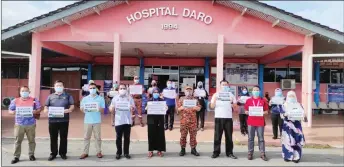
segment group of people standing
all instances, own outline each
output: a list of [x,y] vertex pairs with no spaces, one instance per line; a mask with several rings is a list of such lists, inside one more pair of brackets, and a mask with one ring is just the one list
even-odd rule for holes
[[[197,142],[197,130],[204,130],[204,113],[207,107],[205,101],[209,94],[204,90],[202,81],[197,84],[197,89],[187,86],[184,88],[185,96],[179,98],[176,91],[172,86],[172,82],[167,80],[166,87],[162,92],[155,86],[148,90],[148,102],[162,102],[160,107],[164,110],[163,114],[147,114],[148,136],[148,157],[153,157],[153,151],[157,151],[157,155],[162,157],[166,149],[165,129],[173,130],[174,111],[180,116],[180,144],[181,150],[179,155],[183,157],[186,153],[186,137],[190,134],[190,140],[191,154],[198,156],[201,154],[196,150]],[[258,134],[259,149],[261,153],[261,158],[266,161],[268,160],[265,153],[264,128],[265,124],[264,115],[268,114],[269,102],[260,97],[260,88],[257,86],[253,87],[252,96],[249,95],[246,87],[242,91],[242,95],[237,100],[230,90],[228,81],[222,80],[220,90],[213,95],[210,104],[210,108],[214,109],[215,113],[214,142],[214,149],[212,158],[217,158],[221,152],[221,140],[223,132],[225,133],[226,153],[227,157],[237,159],[233,152],[233,110],[239,104],[241,132],[248,135],[248,159],[253,160],[254,143],[255,133]],[[114,83],[113,87],[107,96],[111,98],[111,103],[109,107],[116,132],[116,144],[117,150],[115,159],[120,159],[123,153],[125,158],[130,159],[129,149],[131,128],[134,124],[136,116],[135,110],[138,116],[140,125],[144,126],[142,118],[142,109],[149,110],[149,105],[142,105],[142,94],[137,92],[133,93],[129,91],[127,85]],[[74,102],[73,97],[65,92],[62,81],[56,81],[54,87],[55,92],[48,97],[45,103],[44,110],[49,116],[49,128],[51,153],[48,159],[50,161],[54,160],[58,154],[63,159],[67,159],[67,142],[69,122],[69,115],[74,109]],[[14,158],[11,163],[13,164],[19,161],[21,145],[25,132],[28,136],[30,152],[29,150],[30,161],[35,161],[34,153],[35,147],[35,122],[39,117],[41,110],[40,102],[36,99],[29,96],[30,91],[28,87],[23,86],[20,90],[20,97],[13,100],[9,108],[9,112],[15,115],[15,149]],[[304,141],[300,120],[289,117],[290,111],[303,111],[302,107],[297,101],[294,91],[288,92],[286,102],[273,98],[270,103],[279,107],[278,112],[283,121],[282,136],[282,144],[283,158],[287,161],[291,161],[298,162],[301,158],[301,151]],[[101,114],[104,110],[105,106],[105,102],[104,97],[98,94],[97,87],[94,83],[88,84],[89,94],[82,99],[80,106],[80,110],[85,113],[84,122],[84,149],[80,159],[86,159],[89,155],[89,151],[90,139],[93,132],[96,142],[96,156],[102,159],[101,142]],[[133,85],[140,86],[139,81],[139,77],[135,76]],[[59,150],[57,142],[58,134],[60,134],[60,145]],[[60,112],[61,108],[63,114],[59,116],[50,114]],[[22,115],[24,109],[26,114],[31,112],[31,115],[27,116]],[[263,113],[260,115],[250,115],[253,113]],[[282,97],[278,92],[275,96]],[[124,143],[122,148],[123,137]],[[199,127],[199,119],[201,123]]]

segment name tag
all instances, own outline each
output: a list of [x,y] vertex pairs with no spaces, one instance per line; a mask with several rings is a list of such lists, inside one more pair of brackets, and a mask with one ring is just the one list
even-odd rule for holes
[[197,105],[197,100],[183,100],[183,107],[188,108],[196,107]]
[[166,107],[166,101],[149,101],[147,104],[148,109],[147,114],[150,115],[165,115],[166,113],[167,108]]
[[55,117],[59,118],[63,118],[64,116],[64,109],[65,111],[64,107],[49,107],[48,110],[48,117],[55,118]]
[[263,116],[264,111],[263,110],[263,106],[249,106],[249,116]]
[[33,117],[33,107],[16,107],[16,113],[18,116],[25,117]]
[[85,103],[84,106],[84,111],[87,112],[99,112],[99,106],[97,102],[91,102],[89,103]]

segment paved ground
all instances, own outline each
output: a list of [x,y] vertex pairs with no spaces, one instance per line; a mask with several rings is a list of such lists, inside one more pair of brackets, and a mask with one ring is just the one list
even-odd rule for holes
[[[103,141],[103,147],[104,158],[100,159],[96,158],[94,155],[95,150],[93,141],[91,144],[90,153],[91,156],[85,160],[78,159],[82,152],[83,142],[78,140],[69,141],[68,150],[68,160],[63,160],[59,157],[55,160],[51,162],[47,161],[49,154],[49,140],[41,139],[37,141],[36,155],[37,161],[32,162],[28,160],[28,151],[27,140],[23,141],[22,150],[22,154],[21,161],[15,165],[18,166],[135,166],[215,166],[343,166],[344,162],[343,157],[344,153],[343,149],[304,149],[304,156],[301,163],[297,164],[284,162],[281,157],[280,148],[272,147],[267,148],[267,155],[270,160],[265,162],[258,158],[259,154],[257,151],[254,160],[250,161],[247,160],[247,146],[235,146],[234,150],[239,159],[235,160],[229,159],[222,154],[220,158],[214,159],[210,158],[212,150],[212,143],[201,143],[198,145],[198,149],[201,155],[200,157],[195,157],[189,153],[190,149],[187,147],[188,154],[184,157],[178,157],[179,147],[179,143],[167,142],[167,152],[163,158],[159,157],[147,158],[147,148],[148,146],[146,142],[132,142],[130,146],[130,151],[132,156],[131,160],[124,159],[118,160],[114,159],[116,149],[114,141]],[[10,160],[12,159],[13,147],[13,139],[2,139],[2,166],[15,166],[10,164]]]

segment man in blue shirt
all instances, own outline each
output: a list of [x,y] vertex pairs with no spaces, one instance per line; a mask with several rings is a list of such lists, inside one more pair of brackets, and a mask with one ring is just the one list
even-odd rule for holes
[[[169,129],[171,131],[173,129],[174,119],[175,112],[176,108],[175,109],[176,104],[177,96],[178,98],[177,94],[176,89],[175,90],[172,86],[172,82],[173,81],[169,80],[167,82],[167,88],[165,88],[162,93],[162,94],[165,100],[168,107],[168,109],[165,116],[165,130]],[[168,119],[169,115],[170,117],[169,126],[168,123]],[[170,96],[172,95],[173,97]]]
[[91,137],[92,135],[92,131],[93,131],[96,142],[96,146],[97,156],[98,158],[102,158],[103,156],[101,152],[101,114],[104,110],[105,106],[105,101],[103,97],[98,95],[96,86],[94,83],[90,83],[92,84],[89,84],[89,92],[90,94],[82,99],[80,106],[81,111],[85,113],[84,122],[84,149],[83,153],[80,158],[80,159],[84,159],[88,157],[90,142]]

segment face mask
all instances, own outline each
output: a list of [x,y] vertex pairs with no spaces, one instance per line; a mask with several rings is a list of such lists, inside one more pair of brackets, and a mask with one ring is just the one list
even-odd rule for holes
[[193,94],[189,91],[186,91],[185,94],[185,96],[191,96]]
[[160,96],[159,95],[158,93],[153,93],[153,98],[156,99]]
[[260,91],[252,91],[252,94],[254,97],[258,97],[260,95]]
[[90,94],[92,95],[96,94],[97,90],[96,92],[96,89],[89,89]]
[[241,92],[244,94],[247,94],[247,91],[245,90]]
[[63,92],[63,87],[55,87],[54,90],[55,88],[55,92],[59,93]]
[[294,98],[288,98],[288,102],[291,103],[295,103],[296,101],[296,99]]
[[117,84],[113,84],[113,88],[117,89],[116,88],[119,86]]
[[157,84],[156,83],[152,83],[152,86],[156,86]]
[[222,86],[222,90],[225,92],[229,92],[229,90],[230,90],[228,86]]
[[275,96],[282,96],[282,92],[275,92]]
[[173,87],[172,86],[172,84],[168,83],[167,86],[169,88]]
[[119,94],[123,96],[124,95],[126,94],[126,90],[119,90]]
[[134,80],[134,81],[136,84],[139,83],[139,80]]
[[198,88],[202,88],[203,86],[202,85],[198,85]]
[[29,97],[29,92],[20,92],[20,96],[23,98],[25,98]]

